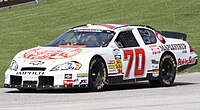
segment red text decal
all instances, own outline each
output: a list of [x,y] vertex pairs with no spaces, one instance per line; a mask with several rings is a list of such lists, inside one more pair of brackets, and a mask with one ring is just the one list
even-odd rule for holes
[[[143,49],[141,48],[137,49],[135,49],[135,55],[136,59],[135,64],[135,70],[134,72],[135,76],[143,75],[144,74],[145,62],[146,58],[145,60],[145,53]],[[128,78],[130,74],[131,71],[134,58],[134,55],[133,50],[125,50],[123,51],[124,53],[124,60],[127,61],[128,61],[128,62],[127,71],[126,69],[125,77]]]
[[124,50],[124,60],[127,60],[128,61],[128,65],[125,75],[125,77],[129,77],[130,71],[132,66],[133,60],[133,56],[134,58],[133,54],[133,50]]
[[135,49],[136,54],[136,58],[135,71],[135,76],[139,75],[143,75],[144,74],[145,60],[145,53],[143,49],[141,48],[139,49]]

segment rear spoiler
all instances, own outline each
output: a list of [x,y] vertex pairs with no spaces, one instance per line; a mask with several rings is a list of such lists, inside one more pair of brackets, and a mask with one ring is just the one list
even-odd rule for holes
[[181,39],[185,41],[186,41],[187,37],[187,34],[176,32],[164,31],[160,31],[160,35],[161,34],[166,37],[169,38]]

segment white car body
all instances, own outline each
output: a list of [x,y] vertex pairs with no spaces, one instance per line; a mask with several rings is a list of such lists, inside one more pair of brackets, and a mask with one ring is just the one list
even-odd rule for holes
[[[182,39],[168,38],[160,34],[155,30],[148,27],[142,26],[136,26],[116,24],[102,24],[80,26],[70,29],[73,30],[104,30],[116,32],[114,36],[107,46],[103,47],[89,47],[77,46],[69,45],[71,46],[64,45],[55,47],[51,47],[41,46],[19,52],[14,58],[9,68],[5,73],[5,78],[4,87],[12,88],[25,89],[58,89],[81,87],[89,87],[89,71],[91,59],[95,56],[101,57],[104,62],[105,62],[106,66],[107,75],[108,77],[105,83],[109,85],[110,84],[115,84],[138,81],[144,79],[150,79],[159,77],[159,65],[162,55],[167,52],[173,55],[175,58],[177,66],[177,70],[182,70],[189,66],[197,64],[197,56],[194,51],[192,51],[188,43]],[[139,46],[124,47],[120,47],[116,40],[119,34],[125,31],[133,32],[132,33],[135,39]],[[145,29],[153,32],[156,37],[156,42],[150,43],[146,45],[138,29]],[[68,65],[68,70],[56,70],[63,67],[62,63]]]

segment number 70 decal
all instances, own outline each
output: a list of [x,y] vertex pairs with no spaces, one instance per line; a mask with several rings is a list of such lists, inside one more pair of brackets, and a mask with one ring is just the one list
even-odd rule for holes
[[[135,76],[140,76],[144,74],[145,62],[145,53],[143,49],[141,48],[137,48],[139,49],[134,49],[134,51],[131,49],[132,50],[123,50],[124,56],[124,60],[127,60],[128,62],[128,64],[125,75],[125,78],[128,78],[132,69],[134,69],[134,71]],[[133,63],[136,65],[135,66],[135,68],[133,68]],[[134,62],[134,58],[135,57],[135,62],[135,63]],[[134,55],[134,53],[135,51],[135,56]]]

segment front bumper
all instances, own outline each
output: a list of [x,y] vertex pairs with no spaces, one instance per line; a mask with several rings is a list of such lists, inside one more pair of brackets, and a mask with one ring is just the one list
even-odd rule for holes
[[69,83],[63,83],[63,85],[54,85],[54,77],[52,76],[39,76],[38,81],[30,81],[24,80],[23,82],[22,77],[23,76],[19,76],[11,75],[10,78],[10,84],[4,84],[4,88],[9,88],[26,89],[33,89],[37,90],[52,89],[61,89],[78,88],[86,88],[89,86],[86,84],[81,84],[80,82],[75,84],[73,80],[63,80]]
[[66,86],[62,85],[48,86],[49,85],[44,86],[40,86],[38,87],[34,85],[14,85],[4,84],[4,88],[10,88],[25,89],[29,89],[38,90],[42,90],[57,89],[73,89],[84,88],[88,88],[88,85],[76,85]]
[[[37,90],[50,89],[60,89],[77,88],[87,88],[88,86],[88,75],[87,73],[79,72],[81,73],[70,72],[68,71],[51,73],[51,76],[50,76],[46,74],[42,75],[28,74],[21,74],[23,75],[15,74],[17,73],[10,70],[7,70],[5,76],[4,88],[9,88],[26,89],[33,89]],[[68,74],[65,74],[66,73]]]

